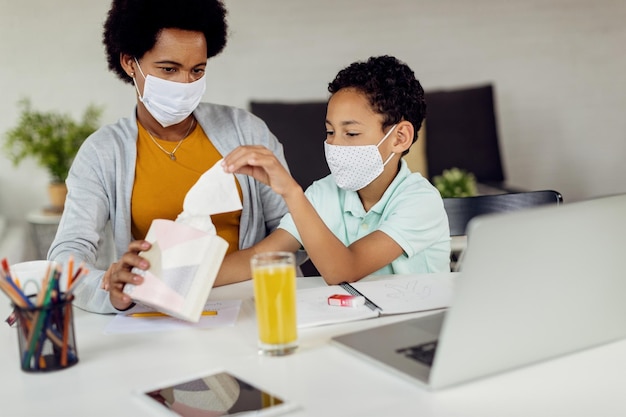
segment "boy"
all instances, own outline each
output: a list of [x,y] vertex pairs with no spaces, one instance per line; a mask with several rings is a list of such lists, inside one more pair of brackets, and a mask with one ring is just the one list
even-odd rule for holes
[[416,140],[426,110],[423,88],[407,65],[390,56],[381,56],[352,64],[339,72],[328,88],[331,95],[327,107],[325,152],[331,175],[316,181],[304,192],[272,152],[261,146],[241,146],[224,158],[223,165],[226,172],[246,174],[269,186],[285,200],[290,213],[284,216],[277,230],[256,245],[237,254],[238,264],[233,256],[223,264],[221,273],[251,275],[246,260],[254,253],[279,250],[296,252],[302,245],[327,284],[356,281],[370,274],[419,273],[449,271],[450,241],[448,221],[439,192],[418,173],[411,173],[402,157]]

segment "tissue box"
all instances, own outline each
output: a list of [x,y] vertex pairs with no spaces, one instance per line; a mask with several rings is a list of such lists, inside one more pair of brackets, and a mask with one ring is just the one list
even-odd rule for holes
[[143,276],[145,281],[139,285],[126,284],[124,291],[135,301],[177,318],[197,323],[199,319],[229,245],[224,239],[214,234],[205,232],[182,223],[157,218],[152,223],[146,238],[152,245],[151,249],[139,254],[150,262],[150,268],[146,271],[135,269],[133,272]]

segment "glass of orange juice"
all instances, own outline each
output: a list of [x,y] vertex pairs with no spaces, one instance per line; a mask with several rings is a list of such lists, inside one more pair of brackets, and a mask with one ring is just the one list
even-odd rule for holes
[[251,260],[251,266],[254,288],[256,311],[259,335],[259,345],[260,353],[271,356],[278,356],[290,354],[297,348],[296,292],[295,258],[293,253],[287,252],[267,252],[254,255]]

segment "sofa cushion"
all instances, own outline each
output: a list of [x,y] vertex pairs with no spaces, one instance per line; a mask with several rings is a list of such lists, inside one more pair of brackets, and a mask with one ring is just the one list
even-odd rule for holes
[[427,155],[429,176],[441,175],[444,169],[456,167],[473,173],[479,182],[488,183],[497,183],[505,180],[501,160],[492,85],[485,85],[426,92],[425,96],[427,104],[426,133],[428,138]]
[[250,111],[262,119],[271,131],[283,145],[285,156],[294,179],[305,189],[314,181],[328,175],[330,171],[326,163],[323,143],[325,138],[326,101],[292,102],[275,102],[253,101],[250,104]]

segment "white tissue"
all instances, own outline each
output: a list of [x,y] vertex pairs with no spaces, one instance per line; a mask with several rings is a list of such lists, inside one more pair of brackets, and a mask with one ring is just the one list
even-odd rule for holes
[[183,212],[178,215],[176,222],[183,223],[202,231],[214,234],[217,233],[210,217],[213,214],[229,212],[243,209],[237,188],[234,175],[225,172],[221,166],[221,159],[215,165],[205,172],[191,188],[186,195],[183,204]]

